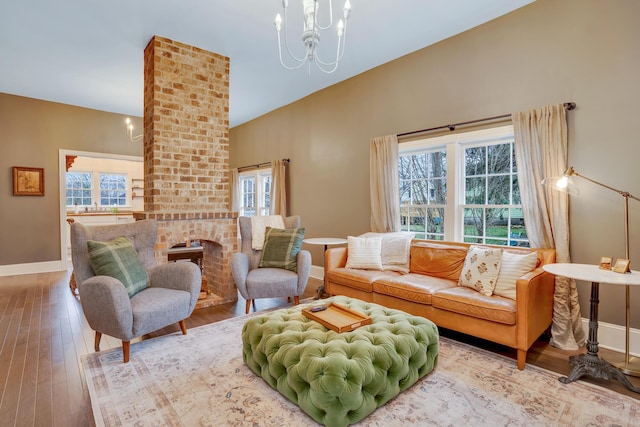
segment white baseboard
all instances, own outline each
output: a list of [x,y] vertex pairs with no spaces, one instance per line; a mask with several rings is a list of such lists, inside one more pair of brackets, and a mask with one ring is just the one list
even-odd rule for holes
[[50,262],[29,263],[6,265],[0,266],[0,276],[6,276],[30,274],[63,271],[65,270],[62,261],[48,261]]
[[324,268],[320,266],[311,265],[311,269],[310,276],[315,279],[322,280],[324,279]]
[[[598,337],[599,347],[610,349],[621,353],[625,353],[626,343],[626,339],[625,335],[626,329],[624,326],[607,323],[599,321],[598,324]],[[640,329],[630,328],[630,337],[629,354],[635,356],[640,356]],[[324,278],[324,267],[312,265],[311,270],[311,277],[321,280]],[[582,317],[582,323],[585,333],[585,337],[588,337],[588,327],[589,319]]]
[[[621,353],[625,353],[626,347],[626,328],[623,326],[598,321],[598,343],[599,347],[610,349]],[[640,330],[632,328],[630,328],[629,349],[629,354],[635,356],[640,356]],[[589,319],[582,318],[582,324],[585,331],[585,337],[588,337],[588,327]]]

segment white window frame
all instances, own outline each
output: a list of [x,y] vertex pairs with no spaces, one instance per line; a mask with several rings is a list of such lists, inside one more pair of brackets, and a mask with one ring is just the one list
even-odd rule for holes
[[[447,176],[446,183],[447,192],[446,203],[444,207],[444,221],[445,225],[443,239],[447,241],[464,241],[464,209],[476,205],[465,205],[464,193],[465,189],[465,169],[464,152],[465,148],[498,144],[502,141],[513,141],[513,125],[509,125],[427,138],[399,143],[399,156],[435,151],[444,149],[446,153]],[[528,239],[512,239],[519,245],[528,245]],[[500,208],[521,208],[521,205],[499,205]],[[483,205],[489,208],[493,205]]]
[[[238,189],[237,193],[239,196],[239,216],[253,216],[250,211],[253,210],[257,216],[265,216],[270,214],[270,190],[272,183],[272,173],[271,168],[263,168],[247,171],[238,172]],[[255,191],[254,206],[245,206],[245,195],[243,186],[243,182],[248,179],[253,179],[255,184]]]

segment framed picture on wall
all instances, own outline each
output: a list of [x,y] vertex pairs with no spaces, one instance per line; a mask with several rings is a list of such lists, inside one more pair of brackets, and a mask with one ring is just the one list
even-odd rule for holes
[[44,196],[44,168],[21,167],[15,166],[13,168],[13,196]]

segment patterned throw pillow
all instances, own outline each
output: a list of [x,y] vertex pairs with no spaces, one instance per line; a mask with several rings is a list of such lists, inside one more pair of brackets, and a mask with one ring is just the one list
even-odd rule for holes
[[264,244],[259,265],[259,267],[276,268],[286,269],[292,271],[297,272],[297,256],[300,251],[305,232],[305,228],[285,229],[275,228],[266,226]]
[[382,270],[381,252],[382,244],[382,237],[358,237],[348,236],[347,241],[348,245],[347,250],[347,259],[346,268],[363,269]]
[[525,274],[535,269],[537,262],[537,253],[533,252],[528,254],[518,254],[510,253],[505,251],[502,255],[500,271],[493,294],[516,300],[516,280]]
[[130,298],[137,293],[141,291],[149,286],[149,279],[148,274],[142,265],[135,250],[126,237],[119,237],[107,242],[88,240],[87,243],[90,264],[95,274],[113,277],[121,281],[125,287]]
[[502,254],[502,249],[476,246],[471,246],[468,251],[466,256],[464,265],[459,278],[459,285],[475,289],[482,294],[487,296],[491,296],[496,285],[500,269]]

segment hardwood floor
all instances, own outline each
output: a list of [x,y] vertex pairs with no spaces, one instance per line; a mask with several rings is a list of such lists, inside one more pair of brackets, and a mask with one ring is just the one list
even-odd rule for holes
[[[68,286],[69,272],[60,272],[4,277],[0,278],[0,426],[94,426],[88,392],[79,356],[93,351],[94,334],[85,320],[79,300],[71,294]],[[565,375],[569,374],[570,368],[567,362],[569,355],[586,351],[568,352],[551,347],[545,339],[539,339],[529,352],[527,362]],[[196,310],[186,323],[189,329],[244,314],[245,301],[240,297],[237,303]],[[515,352],[510,349],[449,331],[441,331],[442,335],[463,341],[515,359]],[[640,396],[629,391],[616,381],[598,381],[587,378],[583,380],[592,382],[636,398]],[[257,310],[287,305],[287,299],[260,299],[256,303]],[[121,346],[120,341],[103,335],[101,349]],[[143,339],[179,331],[177,323],[147,336]],[[303,298],[314,296],[320,281],[311,279]],[[600,355],[605,357],[614,353],[600,348]],[[640,386],[640,378],[630,378],[634,386]],[[135,351],[135,341],[132,341],[132,356]]]

